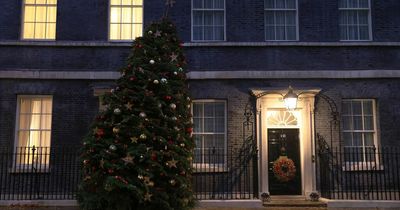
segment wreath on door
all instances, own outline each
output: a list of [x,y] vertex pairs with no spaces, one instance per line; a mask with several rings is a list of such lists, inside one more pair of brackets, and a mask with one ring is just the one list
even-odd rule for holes
[[296,174],[296,167],[293,161],[286,156],[281,156],[276,160],[274,161],[273,166],[273,172],[277,180],[281,182],[286,182],[290,181],[295,178]]

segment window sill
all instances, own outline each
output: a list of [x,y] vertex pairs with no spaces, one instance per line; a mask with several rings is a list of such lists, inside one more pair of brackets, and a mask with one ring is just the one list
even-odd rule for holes
[[352,171],[382,171],[384,170],[384,166],[379,164],[380,163],[345,163],[343,167],[342,165],[342,170],[345,171],[351,172]]
[[40,173],[50,173],[50,168],[48,166],[40,169],[33,169],[28,166],[24,167],[21,167],[9,168],[8,172],[10,173],[17,174],[23,174]]

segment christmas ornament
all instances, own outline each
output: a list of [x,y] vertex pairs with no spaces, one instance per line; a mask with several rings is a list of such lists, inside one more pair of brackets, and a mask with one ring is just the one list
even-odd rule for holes
[[94,130],[94,133],[99,137],[100,137],[104,136],[105,132],[104,134],[104,129],[96,127]]
[[179,72],[183,72],[183,68],[181,67],[179,67],[178,70]]
[[148,34],[152,34],[154,33],[150,30],[149,29]]
[[145,140],[143,139],[147,139],[147,136],[145,134],[141,134],[140,137],[140,139]]
[[155,84],[159,84],[159,81],[158,80],[154,80],[153,83]]
[[167,100],[171,100],[173,98],[170,96],[165,96],[164,98]]
[[118,134],[120,131],[120,129],[116,127],[113,128],[113,133]]
[[89,160],[84,160],[83,162],[86,166],[89,162]]
[[150,60],[149,63],[153,65],[154,63],[155,65],[155,61],[154,60]]
[[274,175],[277,180],[281,182],[288,182],[295,178],[296,174],[296,167],[293,161],[286,156],[280,156],[278,159],[273,162],[273,167],[272,167]]
[[176,109],[176,105],[173,103],[171,104],[170,105],[171,110],[172,109]]
[[129,103],[125,104],[126,109],[128,110],[132,110],[133,104],[131,102],[127,102]]
[[104,189],[109,192],[112,191],[112,186],[111,185],[107,183],[106,185],[105,183]]
[[177,168],[176,164],[179,162],[173,159],[171,161],[167,161],[166,165],[170,168],[174,168],[172,167]]
[[138,138],[136,137],[131,137],[130,139],[132,143],[137,143]]
[[151,197],[154,195],[147,193],[146,193],[144,197],[144,201],[151,201]]
[[175,121],[177,120],[177,116],[176,118],[175,116],[171,118],[174,122]]
[[160,102],[158,105],[158,108],[162,108],[162,104]]
[[172,73],[175,75],[179,75],[178,74],[176,71]]
[[117,149],[118,148],[114,145],[110,145],[109,148],[111,151],[116,151]]
[[110,92],[110,93],[114,93],[115,91],[115,89],[111,89]]
[[144,69],[142,67],[138,67],[138,71],[141,73],[144,73]]
[[171,62],[176,62],[178,57],[178,55],[174,53],[173,52],[170,56]]
[[185,147],[185,144],[183,143],[180,144],[181,147]]
[[176,126],[173,128],[177,131],[181,130]]
[[157,155],[154,151],[151,155],[151,160],[156,161],[157,159]]
[[114,170],[112,169],[108,169],[108,173],[110,174],[114,173]]
[[186,129],[187,133],[192,133],[193,132],[193,128],[191,127],[190,127]]
[[101,159],[100,162],[99,166],[100,164],[100,168],[104,168],[105,161],[103,160],[105,159]]
[[145,118],[147,116],[146,113],[142,112],[139,114],[140,117]]
[[176,184],[176,180],[172,179],[169,181],[172,186],[175,186]]
[[125,165],[129,164],[133,164],[133,160],[134,158],[129,154],[125,157],[121,159],[125,162]]
[[161,83],[166,84],[168,82],[166,78],[162,78],[161,81]]
[[156,37],[161,37],[161,31],[157,30],[154,35]]
[[114,113],[118,115],[121,114],[121,110],[119,108],[115,108],[117,109],[114,109]]

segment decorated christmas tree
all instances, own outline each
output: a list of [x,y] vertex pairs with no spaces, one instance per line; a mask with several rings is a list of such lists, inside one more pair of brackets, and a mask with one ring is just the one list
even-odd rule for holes
[[134,42],[132,52],[128,60],[128,65],[121,70],[121,76],[117,81],[116,88],[104,96],[104,103],[106,110],[100,113],[96,118],[89,133],[83,142],[83,151],[81,156],[83,165],[83,179],[79,187],[78,200],[82,209],[89,210],[124,210],[129,209],[152,210],[180,210],[191,209],[194,204],[193,194],[191,187],[191,170],[192,150],[194,146],[191,136],[192,130],[190,111],[191,100],[188,95],[188,90],[184,68],[185,62],[181,44],[178,38],[175,26],[168,19],[164,19],[159,22],[151,24],[145,31],[143,37],[137,38]]

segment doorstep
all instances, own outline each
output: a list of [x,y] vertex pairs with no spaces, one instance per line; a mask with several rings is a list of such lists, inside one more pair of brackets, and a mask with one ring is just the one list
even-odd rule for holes
[[327,205],[325,202],[319,201],[311,201],[306,199],[306,197],[302,196],[271,196],[269,201],[262,203],[265,208],[265,209],[276,210],[306,210],[304,209],[311,210],[327,210]]

